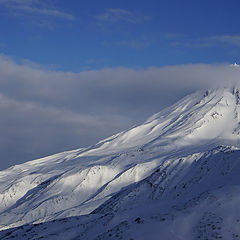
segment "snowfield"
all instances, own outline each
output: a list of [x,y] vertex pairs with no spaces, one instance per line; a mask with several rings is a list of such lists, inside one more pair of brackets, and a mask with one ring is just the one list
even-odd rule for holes
[[0,172],[0,239],[130,239],[196,240],[227,239],[235,240],[240,239],[240,110],[240,92],[237,87],[200,91],[187,96],[172,106],[154,115],[141,125],[120,133],[89,147],[61,153],[15,166]]

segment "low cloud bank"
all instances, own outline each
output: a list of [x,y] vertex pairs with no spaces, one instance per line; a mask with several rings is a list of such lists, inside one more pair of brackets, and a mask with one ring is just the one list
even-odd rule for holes
[[1,156],[0,169],[32,159],[57,152],[89,145],[95,143],[103,138],[143,121],[151,115],[159,111],[163,108],[173,103],[185,95],[199,89],[238,84],[240,75],[240,67],[227,64],[218,65],[198,64],[149,68],[145,69],[109,68],[78,73],[50,71],[33,64],[20,64],[8,57],[0,55],[0,121],[1,137],[0,152]]

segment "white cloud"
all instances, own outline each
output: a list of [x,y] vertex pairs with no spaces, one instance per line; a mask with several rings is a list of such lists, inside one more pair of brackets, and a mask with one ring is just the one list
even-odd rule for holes
[[3,4],[12,4],[27,5],[41,2],[38,0],[0,0],[0,3]]
[[72,14],[66,13],[57,9],[53,6],[51,6],[45,2],[44,1],[34,0],[0,0],[0,4],[1,4],[8,8],[13,10],[17,13],[26,14],[26,15],[31,14],[48,16],[66,19],[67,20],[74,20],[74,16]]
[[209,39],[209,41],[213,41],[225,43],[237,46],[238,47],[240,47],[240,35],[223,35],[219,36],[215,36],[209,37],[208,41]]
[[196,39],[184,39],[184,44],[183,41],[179,41],[179,45],[183,45],[187,47],[200,48],[209,48],[219,46],[230,45],[228,46],[240,47],[240,35],[213,35],[215,36],[210,36],[202,38]]
[[102,24],[109,23],[124,22],[134,24],[139,24],[149,20],[149,16],[148,16],[141,14],[134,13],[130,11],[124,9],[116,8],[108,8],[110,9],[106,9],[105,12],[102,13],[95,16],[96,19]]
[[0,142],[1,168],[5,167],[18,161],[24,161],[52,153],[93,144],[105,137],[143,121],[151,115],[159,111],[164,107],[174,102],[184,95],[200,88],[207,88],[225,84],[239,83],[240,72],[239,68],[228,64],[222,65],[192,64],[186,65],[162,67],[154,67],[145,69],[111,68],[81,72],[77,74],[69,72],[50,71],[26,61],[20,64],[8,57],[0,55],[0,126],[1,138]]
[[52,9],[41,8],[26,6],[19,6],[18,9],[27,12],[34,13],[44,15],[56,17],[63,18],[69,20],[74,20],[74,16],[70,14],[59,11],[60,10]]

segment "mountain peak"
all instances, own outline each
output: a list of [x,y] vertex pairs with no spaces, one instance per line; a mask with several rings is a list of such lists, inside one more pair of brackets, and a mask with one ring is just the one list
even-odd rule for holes
[[[115,225],[116,221],[122,226],[122,219],[135,229],[135,224],[144,224],[143,217],[148,218],[147,222],[153,222],[157,213],[157,219],[153,226],[159,226],[159,219],[163,219],[174,226],[175,222],[171,222],[174,215],[178,216],[180,211],[190,210],[201,202],[210,206],[212,211],[223,204],[230,202],[225,195],[221,200],[221,204],[211,205],[213,200],[218,196],[218,191],[222,191],[222,186],[239,185],[240,152],[238,147],[240,146],[240,116],[239,87],[227,87],[199,91],[185,97],[173,105],[154,115],[142,124],[108,138],[93,146],[62,153],[25,163],[0,172],[0,229],[6,229],[29,223],[45,222],[46,226],[58,221],[62,229],[62,223],[74,220],[77,224],[76,229],[87,236],[81,235],[85,239],[109,239],[109,230],[105,237],[91,238],[96,223],[103,224],[99,229],[98,235],[104,229],[119,229]],[[201,207],[196,216],[203,216],[199,220],[199,227],[207,219],[211,218],[208,210],[203,215]],[[23,237],[18,239],[26,239],[25,235],[30,231],[27,226],[17,229],[16,234],[23,230]],[[10,230],[3,236],[7,236],[15,231]],[[67,218],[81,215],[88,215],[74,218]],[[78,218],[81,218],[82,224],[80,227]],[[128,240],[130,235],[122,238]],[[176,239],[172,236],[165,239]],[[45,225],[41,231],[45,231]],[[181,217],[181,221],[186,217]],[[231,239],[227,237],[223,239]]]
[[240,65],[235,62],[236,63],[231,64],[231,66],[238,67],[240,66]]
[[121,133],[105,141],[101,141],[101,146],[93,150],[94,153],[101,151],[121,150],[139,146],[151,145],[164,147],[169,146],[176,148],[194,144],[201,144],[209,140],[214,141],[219,145],[219,140],[222,144],[239,145],[240,121],[240,89],[236,87],[227,87],[212,89],[198,91],[185,97],[173,105],[150,117],[146,122],[127,131]]

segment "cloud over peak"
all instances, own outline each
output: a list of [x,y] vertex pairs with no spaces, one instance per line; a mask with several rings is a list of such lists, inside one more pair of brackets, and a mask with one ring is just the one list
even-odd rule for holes
[[[0,168],[4,168],[10,164],[28,160],[53,153],[76,148],[93,144],[105,137],[126,129],[145,120],[151,115],[159,111],[163,108],[173,103],[188,93],[199,89],[224,85],[239,82],[240,74],[240,68],[227,64],[219,65],[195,64],[161,67],[153,67],[145,69],[115,68],[106,68],[98,70],[85,71],[77,73],[54,71],[47,70],[26,60],[22,65],[7,57],[0,54],[0,123],[1,129],[0,154],[3,159],[9,159],[8,163],[0,163]],[[10,156],[11,149],[15,149]]]

